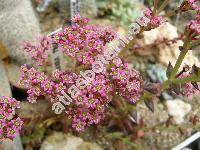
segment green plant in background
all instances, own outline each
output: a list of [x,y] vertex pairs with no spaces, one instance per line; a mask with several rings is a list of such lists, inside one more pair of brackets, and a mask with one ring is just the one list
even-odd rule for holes
[[125,25],[129,24],[135,20],[140,14],[141,13],[142,5],[139,1],[140,0],[97,0],[96,3],[97,3],[98,11],[98,16],[101,17],[106,17],[114,21],[119,21],[120,25],[124,26]]
[[[153,7],[154,3],[154,0],[144,0],[144,2],[147,6],[152,7]],[[161,5],[161,3],[164,1],[162,0],[158,0],[158,4]],[[176,0],[174,1],[178,1],[180,0]]]

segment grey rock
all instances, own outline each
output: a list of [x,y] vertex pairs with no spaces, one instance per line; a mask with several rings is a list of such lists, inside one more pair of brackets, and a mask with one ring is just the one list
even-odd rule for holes
[[12,141],[8,139],[6,139],[2,141],[0,141],[0,150],[23,150],[23,149],[20,137],[18,134],[15,139]]
[[8,54],[11,58],[16,60],[21,64],[26,63],[31,64],[30,57],[22,50],[21,46],[22,42],[28,40],[32,40],[34,39],[36,35],[40,34],[39,22],[38,21],[34,13],[30,0],[10,0],[4,1],[6,0],[0,0],[0,34],[0,40],[7,49],[8,50]]
[[13,142],[10,140],[9,139],[5,139],[5,140],[0,141],[0,150],[13,150]]
[[83,142],[85,143],[83,143],[77,147],[77,150],[104,150],[100,147],[98,147],[100,146],[95,143]]
[[154,113],[151,113],[144,103],[139,104],[137,106],[137,110],[141,117],[141,119],[142,117],[144,121],[147,126],[153,126],[155,125],[164,123],[168,118],[168,114],[167,113],[164,109],[164,106],[163,105],[159,103],[155,105],[154,109]]
[[184,122],[184,118],[191,110],[191,105],[179,99],[174,99],[176,100],[172,100],[166,101],[166,104],[169,115],[173,116],[173,118],[176,124],[180,124]]
[[23,149],[20,136],[19,135],[14,139],[13,144],[13,150],[23,150]]
[[3,62],[2,62],[0,58],[0,96],[11,96],[12,95],[11,92],[10,84],[9,83],[6,72]]
[[21,118],[29,118],[33,119],[36,118],[40,118],[52,115],[50,112],[51,112],[51,108],[49,103],[48,100],[44,99],[40,99],[42,100],[38,100],[37,103],[32,104],[26,101],[22,101],[21,104],[21,106],[19,110],[18,109],[19,113],[19,114]]
[[147,73],[150,78],[153,82],[159,82],[161,83],[165,81],[166,79],[167,81],[166,70],[166,69],[160,65],[149,65],[147,69]]
[[10,84],[18,88],[25,89],[25,87],[21,86],[18,81],[19,81],[20,73],[20,65],[17,64],[13,62],[6,64],[5,67],[7,71],[7,76],[9,80]]
[[36,8],[38,12],[42,12],[45,11],[50,4],[52,0],[44,0],[43,3],[42,3]]

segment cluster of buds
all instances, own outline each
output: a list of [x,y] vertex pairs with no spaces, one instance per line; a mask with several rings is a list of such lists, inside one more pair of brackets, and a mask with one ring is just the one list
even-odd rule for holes
[[186,26],[186,30],[189,34],[190,39],[193,40],[197,40],[199,38],[200,32],[200,14],[197,14],[194,20],[191,20]]
[[111,29],[107,28],[89,25],[87,25],[88,21],[90,21],[86,18],[82,18],[78,15],[72,19],[72,26],[64,27],[64,29],[56,34],[55,34],[53,38],[53,42],[57,43],[59,47],[65,54],[74,58],[80,63],[83,64],[89,64],[93,63],[95,58],[93,58],[99,54],[102,54],[106,44],[113,40],[116,37],[115,32],[111,31]]
[[23,122],[16,114],[15,111],[16,109],[20,108],[20,102],[17,101],[13,98],[3,96],[1,97],[0,98],[0,139],[4,139],[8,138],[12,140],[13,139],[15,138],[17,134],[21,131],[21,129]]
[[164,17],[160,16],[156,16],[154,15],[152,10],[150,8],[146,8],[145,12],[144,10],[144,14],[149,20],[150,18],[150,21],[147,26],[146,29],[146,30],[150,30],[158,27],[167,21],[166,20]]
[[40,66],[44,65],[47,61],[48,55],[49,50],[50,52],[51,46],[51,38],[50,38],[46,36],[40,36],[36,39],[36,43],[37,44],[33,45],[29,42],[24,42],[23,45],[22,44],[24,50],[31,56],[34,61],[35,61],[36,65]]
[[[186,83],[182,85],[181,86],[182,90],[181,88],[181,95],[185,96],[186,97],[191,100],[192,100],[192,99],[195,95],[200,94],[200,85],[198,83],[194,82],[189,82],[187,83]],[[188,73],[184,73],[179,77],[182,78],[188,77],[191,75]]]
[[[200,94],[200,86],[198,82],[196,82],[190,81],[192,82],[187,82],[183,84],[175,85],[172,86],[172,89],[176,94],[185,96],[186,97],[191,100],[195,95]],[[182,79],[194,76],[196,78],[198,78],[199,74],[198,67],[197,67],[194,65],[191,70],[191,67],[187,65],[185,65],[180,73],[179,72],[176,76],[177,79]]]
[[128,64],[121,64],[123,65],[116,67],[112,67],[111,69],[111,73],[110,73],[112,80],[113,78],[114,88],[115,88],[117,93],[124,98],[130,102],[134,104],[135,103],[139,100],[142,90],[142,80],[140,76],[139,72],[136,71],[136,70],[128,68]]

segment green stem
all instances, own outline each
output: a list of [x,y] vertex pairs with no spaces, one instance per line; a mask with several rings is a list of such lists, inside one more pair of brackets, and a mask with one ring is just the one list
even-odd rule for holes
[[164,90],[168,88],[171,82],[172,81],[168,80],[164,82],[162,86],[163,91]]
[[153,14],[156,15],[158,4],[158,0],[154,0],[154,5]]
[[190,33],[186,33],[187,36],[186,37],[184,41],[183,50],[181,51],[179,56],[174,67],[172,71],[172,73],[169,79],[167,80],[171,80],[174,79],[183,61],[185,57],[188,52],[189,48],[189,36],[188,38],[189,34]]
[[[181,82],[185,83],[189,81],[189,82],[198,80],[196,78],[195,76],[194,78],[194,76],[181,79],[175,79],[175,77],[185,57],[188,52],[189,46],[188,48],[189,42],[187,37],[184,42],[183,48],[184,48],[180,53],[180,54],[176,62],[175,66],[172,71],[172,73],[169,79],[165,81],[162,85],[162,90],[164,90],[168,88],[169,88],[169,86],[171,82],[176,83]],[[151,93],[149,93],[145,91],[142,97],[141,96],[141,101],[142,101],[152,95],[149,94]]]
[[176,63],[174,68],[170,77],[170,79],[173,79],[177,73],[186,55],[188,51],[189,50],[185,49],[182,51],[181,52]]

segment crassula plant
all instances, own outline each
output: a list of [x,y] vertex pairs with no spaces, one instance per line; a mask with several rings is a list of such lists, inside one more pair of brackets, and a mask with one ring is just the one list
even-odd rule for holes
[[[200,10],[195,0],[186,0],[175,10],[168,13],[164,16],[160,14],[170,0],[165,0],[158,9],[157,0],[154,0],[154,9],[147,8],[144,13],[142,25],[136,24],[140,27],[136,35],[128,34],[133,36],[128,43],[122,43],[121,50],[116,50],[120,53],[109,59],[107,51],[107,45],[120,38],[111,28],[92,25],[88,25],[89,20],[78,15],[73,17],[71,21],[72,26],[64,26],[62,30],[54,34],[50,37],[46,36],[42,36],[38,38],[37,43],[33,45],[29,42],[23,43],[24,50],[30,54],[35,62],[34,66],[23,65],[21,68],[20,83],[27,88],[28,97],[28,101],[32,103],[36,103],[39,97],[43,96],[50,101],[56,110],[55,104],[64,97],[70,96],[65,93],[73,93],[69,101],[60,101],[67,105],[64,111],[66,118],[72,121],[72,127],[77,131],[83,131],[88,127],[94,124],[99,124],[106,116],[111,107],[115,107],[116,110],[125,105],[125,103],[134,107],[138,102],[145,101],[150,101],[156,97],[160,96],[163,91],[170,90],[178,95],[183,95],[190,98],[195,94],[199,93],[200,69],[198,66],[190,66],[186,65],[181,69],[181,65],[188,51],[195,49],[200,44]],[[170,16],[179,13],[185,12],[190,10],[194,11],[195,15],[193,19],[186,24],[185,31],[182,39],[184,43],[180,48],[180,53],[175,65],[169,64],[166,72],[168,79],[163,84],[159,83],[146,83],[138,71],[130,67],[123,55],[129,49],[135,44],[135,36],[142,36],[142,33],[158,27],[167,21],[166,16]],[[70,59],[74,67],[64,70],[55,70],[50,73],[43,69],[49,64],[48,57],[53,44],[58,46],[59,50]],[[3,137],[13,138],[10,129],[13,133],[20,130],[22,122],[19,118],[9,121],[9,117],[2,114],[6,114],[8,110],[14,109],[6,109],[8,105],[13,108],[12,102],[7,102],[3,97],[0,102],[2,103],[1,116],[3,131],[0,130],[1,135],[3,132]],[[97,61],[101,61],[104,65],[98,73],[97,71],[92,79],[86,82],[82,82],[84,79],[81,72],[99,68],[100,64],[92,65]],[[128,116],[130,112],[128,106],[123,113]],[[13,122],[18,121],[18,128]],[[71,89],[75,83],[76,88]],[[12,99],[6,99],[10,101],[15,101]]]
[[0,98],[0,139],[4,139],[8,138],[10,139],[14,139],[16,135],[20,132],[23,124],[23,122],[20,118],[16,113],[16,109],[19,109],[20,107],[20,102],[16,100],[13,98],[3,96],[1,97]]

